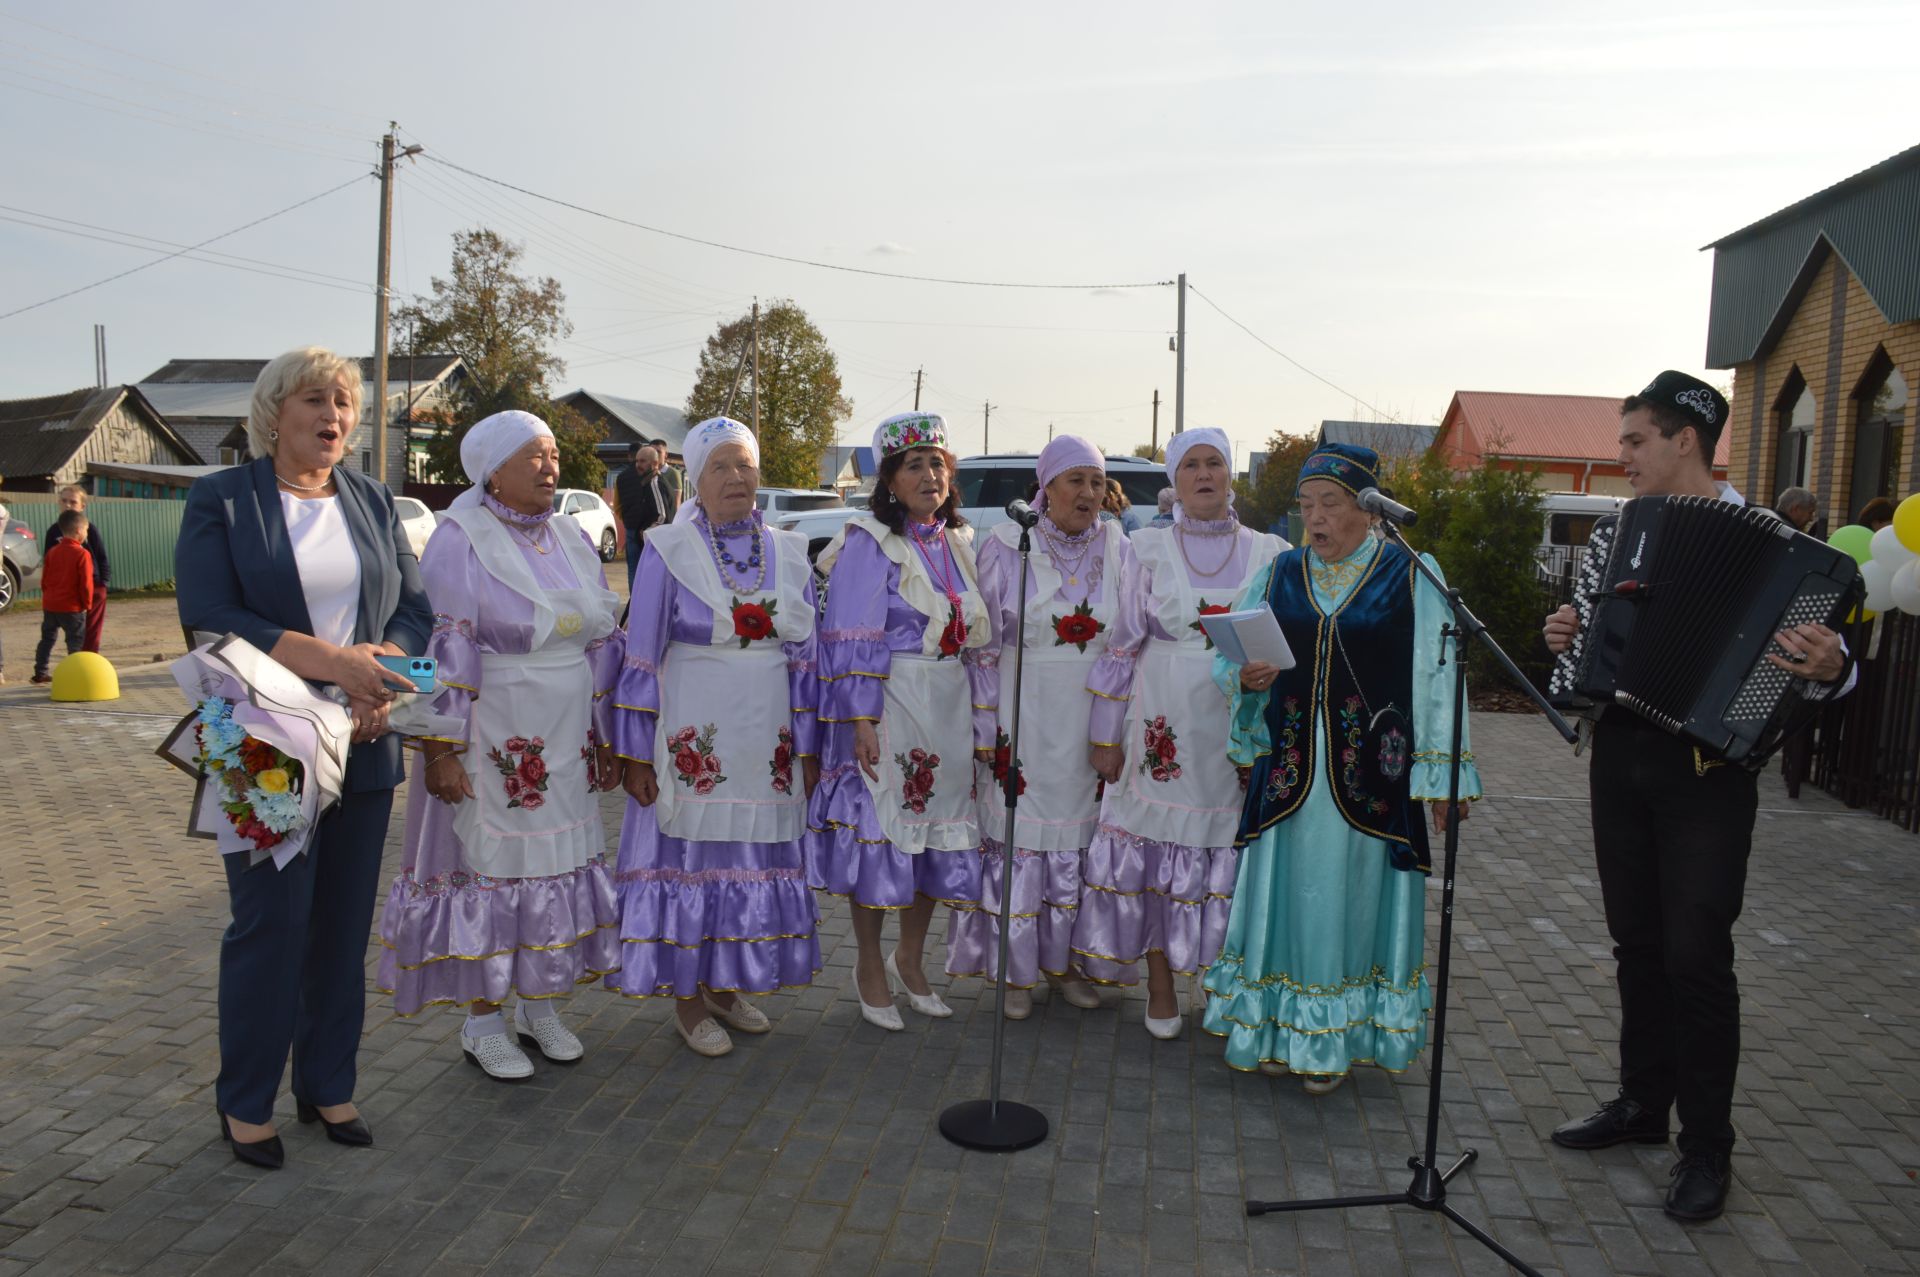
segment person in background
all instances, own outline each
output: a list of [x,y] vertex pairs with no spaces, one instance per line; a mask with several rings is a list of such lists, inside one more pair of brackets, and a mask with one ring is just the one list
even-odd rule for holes
[[1891,499],[1884,497],[1875,497],[1862,506],[1856,522],[1867,527],[1872,531],[1877,531],[1892,524],[1896,504]]
[[1177,495],[1175,487],[1168,486],[1160,489],[1157,495],[1157,513],[1146,525],[1150,528],[1159,528],[1172,526],[1175,521],[1173,510]]
[[84,625],[96,591],[91,558],[85,546],[89,524],[84,514],[74,509],[64,510],[56,522],[53,542],[46,555],[42,577],[42,622],[31,681],[35,684],[51,683],[48,667],[55,635],[64,631],[69,655],[82,649]]
[[659,474],[658,455],[651,443],[637,440],[629,447],[630,464],[615,479],[613,508],[622,526],[625,540],[630,592],[640,562],[646,530],[667,520],[665,482]]
[[365,1006],[365,959],[394,789],[403,776],[400,739],[387,722],[395,694],[415,686],[377,663],[379,655],[412,656],[424,651],[435,619],[388,488],[342,464],[358,423],[363,382],[358,363],[317,347],[291,351],[266,364],[254,386],[245,429],[254,461],[200,477],[188,492],[175,554],[178,610],[183,629],[217,635],[236,633],[299,677],[337,687],[347,698],[354,726],[340,801],[321,817],[306,851],[281,868],[240,855],[223,856],[232,920],[220,941],[218,1002],[220,1069],[215,1095],[223,1132],[237,1161],[269,1169],[284,1165],[284,1148],[272,1125],[275,1099],[292,1051],[291,1086],[302,1123],[321,1121],[333,1142],[367,1146],[373,1139],[353,1100]]
[[1105,479],[1105,490],[1099,517],[1104,521],[1111,519],[1119,522],[1124,532],[1130,535],[1143,525],[1138,514],[1133,511],[1131,504],[1117,480],[1109,477]]
[[1774,505],[1774,511],[1780,518],[1798,531],[1807,532],[1811,530],[1818,513],[1817,500],[1812,492],[1802,487],[1789,487],[1779,494]]
[[[94,588],[93,600],[85,618],[82,650],[96,653],[100,651],[110,570],[107,550],[97,524],[89,518],[85,546],[92,560]],[[58,490],[57,495],[62,512],[75,511],[85,515],[89,495],[77,484],[67,484]],[[57,527],[48,530],[44,543],[51,547],[58,539]]]
[[657,438],[650,442],[655,454],[656,472],[660,475],[663,495],[667,500],[661,523],[672,522],[684,498],[682,473],[671,466],[668,443],[663,439]]

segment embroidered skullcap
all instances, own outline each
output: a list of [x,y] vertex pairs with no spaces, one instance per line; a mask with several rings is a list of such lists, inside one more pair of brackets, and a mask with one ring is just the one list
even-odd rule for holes
[[1378,487],[1379,458],[1375,450],[1343,443],[1325,443],[1311,453],[1302,466],[1296,486],[1296,497],[1306,480],[1323,479],[1334,482],[1354,495],[1369,487]]
[[949,447],[948,436],[944,420],[939,414],[917,411],[894,415],[884,420],[874,431],[872,446],[877,460],[884,461],[887,457],[914,447],[935,446],[945,449]]
[[[1211,427],[1196,427],[1176,433],[1166,446],[1165,470],[1170,482],[1175,481],[1178,468],[1186,453],[1196,446],[1205,445],[1215,448],[1224,459],[1227,475],[1227,498],[1229,510],[1233,503],[1232,475],[1234,458],[1232,442],[1222,429]],[[1184,521],[1183,504],[1176,501],[1172,510],[1177,521]]]
[[1657,375],[1637,397],[1642,400],[1676,410],[1695,427],[1710,450],[1717,442],[1729,415],[1728,403],[1722,394],[1708,383],[1679,371],[1667,370]]
[[760,453],[757,440],[749,427],[739,421],[722,416],[703,421],[690,430],[682,447],[688,481],[692,491],[692,497],[682,503],[673,520],[677,523],[690,522],[699,511],[698,492],[700,478],[712,453],[725,444],[739,444],[747,450],[757,469],[760,462]]
[[510,410],[491,415],[474,424],[466,433],[460,444],[461,466],[473,486],[454,500],[462,508],[478,505],[487,480],[532,440],[553,437],[553,432],[542,419],[526,411]]
[[1046,487],[1055,477],[1069,470],[1081,467],[1093,467],[1105,474],[1104,457],[1091,442],[1074,435],[1059,435],[1049,442],[1039,454],[1036,463],[1036,474],[1039,484],[1039,490],[1033,503],[1034,509],[1042,511],[1046,508]]

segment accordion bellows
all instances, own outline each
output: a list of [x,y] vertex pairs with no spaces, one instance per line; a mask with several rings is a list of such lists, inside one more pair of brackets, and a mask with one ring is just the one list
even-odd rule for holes
[[1862,597],[1857,565],[1849,555],[1792,528],[1767,510],[1698,496],[1662,496],[1631,499],[1620,513],[1572,682],[1574,691],[1595,701],[1619,705],[1723,759],[1753,764],[1775,748],[1802,701],[1791,693],[1794,678],[1764,659],[1780,629],[1805,623],[1837,626]]

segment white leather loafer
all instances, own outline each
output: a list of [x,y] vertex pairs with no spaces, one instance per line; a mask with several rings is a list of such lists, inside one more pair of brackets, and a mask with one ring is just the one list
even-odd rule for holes
[[703,1000],[708,1010],[728,1027],[748,1034],[763,1034],[770,1031],[771,1023],[767,1016],[742,995],[736,993],[730,1006],[723,1007],[716,1002],[711,995],[703,993]]
[[725,1055],[733,1049],[733,1043],[726,1031],[719,1023],[710,1017],[703,1018],[690,1030],[683,1025],[676,1015],[674,1023],[677,1030],[691,1050],[704,1057],[713,1058]]

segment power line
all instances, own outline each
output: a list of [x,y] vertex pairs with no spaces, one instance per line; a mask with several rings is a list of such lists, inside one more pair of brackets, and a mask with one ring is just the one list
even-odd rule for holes
[[[242,264],[248,259],[221,260],[232,256],[223,254],[215,255],[183,249],[179,255],[191,261],[288,281],[359,293],[369,292],[369,285],[331,282],[331,277],[320,277],[319,272],[304,272],[302,268],[270,264],[266,267]],[[139,243],[135,239],[111,234],[97,234],[82,230],[50,225],[0,213],[0,222],[15,224],[31,229],[51,232],[148,252],[156,251],[155,243]]]
[[899,280],[964,286],[1021,289],[1084,291],[1172,287],[1173,280],[1161,280],[1127,283],[1094,283],[1072,284],[982,280],[907,274],[802,258],[714,241],[634,221],[541,193],[473,170],[427,152],[422,158],[466,174],[471,177],[549,203],[604,220],[659,235],[720,250],[822,269]]
[[362,174],[310,197],[196,243],[166,254],[153,260],[101,279],[15,309],[0,313],[1,321],[115,281],[182,256],[309,205],[367,179],[371,175]]
[[1307,375],[1354,401],[1368,408],[1376,414],[1390,422],[1401,424],[1398,418],[1347,390],[1307,366],[1261,337],[1246,325],[1228,313],[1190,281],[1188,288],[1228,321],[1261,345]]
[[[327,281],[365,292],[371,287],[368,281],[341,276],[284,263],[207,250],[195,251],[176,242],[0,203],[0,214],[17,214],[21,216],[0,218],[21,225],[146,250],[161,248],[186,250],[196,260],[217,265],[234,265],[241,269],[252,267],[263,268],[262,273],[282,273],[279,277],[312,276],[315,282]],[[44,221],[61,225],[41,225]]]

